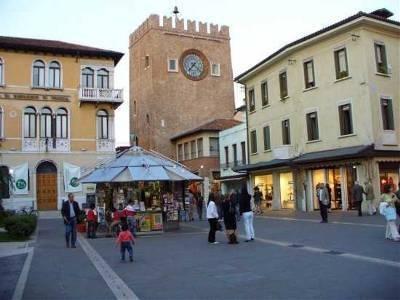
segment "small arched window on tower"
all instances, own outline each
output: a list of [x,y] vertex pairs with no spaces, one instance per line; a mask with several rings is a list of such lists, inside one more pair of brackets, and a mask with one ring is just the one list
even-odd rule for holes
[[149,55],[146,55],[145,58],[145,69],[149,67],[150,65],[150,60]]
[[60,108],[57,110],[56,117],[56,137],[65,139],[68,138],[68,113],[66,109],[64,108]]
[[82,87],[87,88],[93,88],[94,86],[94,70],[88,67],[87,67],[82,70],[81,80],[83,81],[81,83]]
[[49,65],[49,87],[52,88],[60,88],[61,86],[61,68],[59,63],[55,61],[52,61]]
[[52,112],[50,108],[46,107],[44,107],[43,109],[42,107],[40,118],[40,137],[43,138],[51,138],[52,136]]
[[24,111],[24,137],[27,138],[36,138],[36,112],[35,108],[31,107],[27,107]]
[[146,123],[149,124],[150,124],[150,118],[149,114],[146,114]]
[[99,110],[97,113],[97,132],[98,139],[108,139],[109,137],[109,114],[104,110]]
[[33,72],[32,76],[33,82],[32,81],[33,87],[44,87],[45,85],[45,63],[41,60],[36,60],[33,64],[33,68],[32,72]]
[[103,68],[97,71],[97,88],[104,89],[109,89],[109,71],[107,71],[107,70]]

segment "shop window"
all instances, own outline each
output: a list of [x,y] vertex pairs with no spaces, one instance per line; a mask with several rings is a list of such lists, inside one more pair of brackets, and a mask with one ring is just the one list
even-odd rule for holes
[[82,70],[81,79],[82,80],[81,84],[83,88],[93,88],[94,86],[94,70],[88,67],[87,67]]
[[198,140],[197,138],[197,157],[202,157],[203,155],[203,138],[199,138]]
[[265,106],[269,104],[268,89],[268,82],[266,81],[261,84],[262,106]]
[[381,101],[381,111],[382,115],[383,129],[386,130],[395,130],[393,113],[392,100],[390,99],[382,98]]
[[261,207],[264,208],[272,208],[273,192],[273,179],[271,174],[267,175],[258,175],[254,177],[254,187],[258,187],[260,192],[262,193],[262,198]]
[[343,78],[348,77],[349,75],[347,57],[346,47],[338,50],[334,51],[334,58],[335,64],[336,78],[337,80]]
[[184,143],[184,160],[188,160],[190,159],[189,152],[189,143],[185,142],[187,143]]
[[250,139],[251,153],[253,154],[257,153],[257,141],[256,130],[254,130],[250,132]]
[[97,71],[97,88],[102,89],[109,89],[109,71],[103,68]]
[[183,146],[182,144],[178,144],[178,161],[182,161],[183,159]]
[[219,138],[215,137],[210,137],[209,140],[209,146],[210,156],[219,156]]
[[375,51],[376,65],[377,73],[388,74],[388,71],[387,58],[385,45],[380,43],[376,43],[374,45]]
[[270,128],[269,126],[265,126],[263,129],[264,146],[264,150],[266,151],[271,149],[270,132]]
[[225,167],[228,168],[229,164],[229,150],[228,146],[226,146],[224,147],[225,153]]
[[249,101],[249,111],[251,112],[255,111],[255,98],[254,89],[250,89],[248,93]]
[[52,111],[48,108],[46,107],[41,110],[40,119],[40,137],[43,138],[50,138],[53,136],[52,133]]
[[36,126],[36,110],[32,107],[26,107],[24,111],[24,137],[27,138],[36,138],[36,131],[37,133]]
[[55,61],[52,61],[49,65],[49,87],[52,88],[60,88],[61,86],[61,68],[59,63]]
[[178,63],[177,59],[168,59],[168,72],[178,72]]
[[241,142],[241,150],[242,160],[242,164],[246,164],[247,160],[246,155],[246,142]]
[[196,142],[197,141],[193,140],[190,142],[191,154],[191,159],[195,159],[196,157]]
[[237,145],[235,144],[232,145],[233,153],[233,165],[236,166],[238,165],[237,148]]
[[311,112],[306,115],[307,128],[308,140],[308,141],[312,141],[319,140],[318,118],[317,113],[318,112]]
[[97,135],[98,139],[108,139],[109,137],[109,116],[106,110],[99,110],[97,113],[97,129],[98,133]]
[[41,60],[36,60],[33,64],[32,76],[33,82],[32,81],[33,87],[45,87],[45,63]]
[[290,123],[289,119],[282,121],[282,139],[283,145],[289,145],[291,144],[290,129]]
[[56,117],[56,137],[59,138],[68,138],[68,114],[66,109],[62,108],[61,108],[57,110]]
[[294,189],[293,186],[294,185],[293,178],[293,174],[290,172],[286,173],[280,173],[280,182],[281,200],[281,204],[282,208],[290,209],[294,209],[295,207]]
[[339,115],[340,129],[340,133],[342,136],[345,135],[353,134],[352,114],[351,109],[351,104],[347,104],[343,105],[339,105]]
[[286,71],[279,73],[280,94],[280,96],[281,100],[282,100],[288,97],[288,88],[287,77],[287,73]]
[[314,68],[313,60],[310,60],[303,63],[304,72],[305,86],[306,89],[310,88],[315,87],[315,83]]

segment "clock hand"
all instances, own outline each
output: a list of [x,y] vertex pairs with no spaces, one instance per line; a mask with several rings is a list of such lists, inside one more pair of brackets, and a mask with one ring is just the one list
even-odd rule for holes
[[195,61],[193,64],[192,62],[190,69],[189,67],[188,71],[192,71],[190,70],[196,65]]

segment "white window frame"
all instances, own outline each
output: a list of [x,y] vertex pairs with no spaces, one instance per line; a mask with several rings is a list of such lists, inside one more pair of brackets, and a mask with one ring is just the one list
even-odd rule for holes
[[[65,107],[58,107],[55,111],[55,137],[58,139],[70,139],[70,111]],[[59,109],[64,109],[66,112],[67,113],[66,118],[66,123],[67,121],[66,128],[66,137],[59,137],[58,134],[58,124],[57,120],[58,114],[58,110],[61,110]]]
[[5,85],[5,61],[3,57],[0,57],[0,65],[2,66],[0,70],[0,87]]
[[[47,78],[46,74],[47,70],[47,65],[46,61],[41,58],[35,58],[32,63],[31,68],[31,87],[34,88],[40,88],[45,89],[46,87],[46,82]],[[36,61],[40,61],[44,63],[44,72],[43,77],[44,75],[43,81],[43,85],[34,85],[34,65]]]
[[[221,73],[220,64],[218,63],[211,63],[211,76],[218,77],[222,76],[221,75]],[[214,68],[212,67],[217,66],[217,72],[214,72]]]
[[[389,62],[388,57],[387,48],[386,44],[382,41],[374,40],[373,42],[373,46],[375,65],[375,71],[377,74],[386,76],[390,77],[392,72],[391,68],[391,64]],[[377,64],[378,63],[376,53],[376,45],[380,45],[385,47],[385,56],[387,71],[387,73],[385,73],[379,72]]]
[[[45,79],[47,88],[51,89],[55,89],[60,90],[58,89],[63,89],[63,71],[62,73],[63,68],[61,62],[57,60],[53,59],[47,65],[46,63],[47,69],[46,67],[46,72],[48,75]],[[60,72],[59,77],[59,87],[50,86],[50,64],[54,62],[58,63],[60,68],[59,71]]]
[[[303,69],[304,85],[304,90],[316,88],[317,86],[316,84],[315,65],[314,63],[315,61],[313,57],[311,57],[304,60],[303,61]],[[308,74],[307,75],[308,79],[308,82],[306,82],[305,72],[304,68],[306,65],[306,64],[310,63],[311,61],[312,67],[312,77],[313,81],[312,81],[310,81],[309,74]],[[309,87],[307,87],[307,84],[309,84],[312,82],[315,84],[313,86]],[[307,68],[307,72],[308,73],[308,70]]]
[[[178,73],[179,69],[178,59],[176,58],[168,58],[167,61],[167,68],[168,72]],[[170,62],[173,61],[175,62],[175,69],[171,69],[170,66]]]
[[[396,112],[394,108],[394,104],[393,97],[385,95],[380,95],[379,99],[380,115],[380,122],[382,129],[382,131],[387,132],[395,132],[397,127],[396,120]],[[394,129],[392,130],[383,128],[383,124],[382,107],[381,100],[391,100],[392,108],[393,119],[393,123]]]
[[[346,99],[338,101],[337,100],[336,108],[338,124],[338,138],[353,136],[357,135],[357,131],[356,124],[354,121],[354,105],[352,99]],[[350,104],[351,108],[352,127],[353,131],[352,133],[344,135],[341,134],[340,118],[339,113],[339,107],[348,104]]]
[[5,130],[4,129],[4,124],[5,124],[4,120],[5,116],[4,109],[1,105],[0,108],[0,140],[5,138],[4,134]]

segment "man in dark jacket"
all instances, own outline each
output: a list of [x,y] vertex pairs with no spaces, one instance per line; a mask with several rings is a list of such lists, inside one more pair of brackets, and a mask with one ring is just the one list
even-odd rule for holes
[[[77,219],[80,213],[80,209],[78,203],[74,200],[74,196],[71,192],[68,195],[68,200],[63,203],[61,212],[64,220],[65,228],[66,247],[69,248],[71,244],[71,248],[76,248],[76,229]],[[71,238],[71,243],[70,241]]]
[[352,189],[352,193],[353,203],[355,203],[355,205],[357,205],[358,212],[358,216],[362,216],[362,212],[361,207],[362,209],[363,194],[365,193],[363,188],[359,183],[358,181],[355,181],[355,183]]

